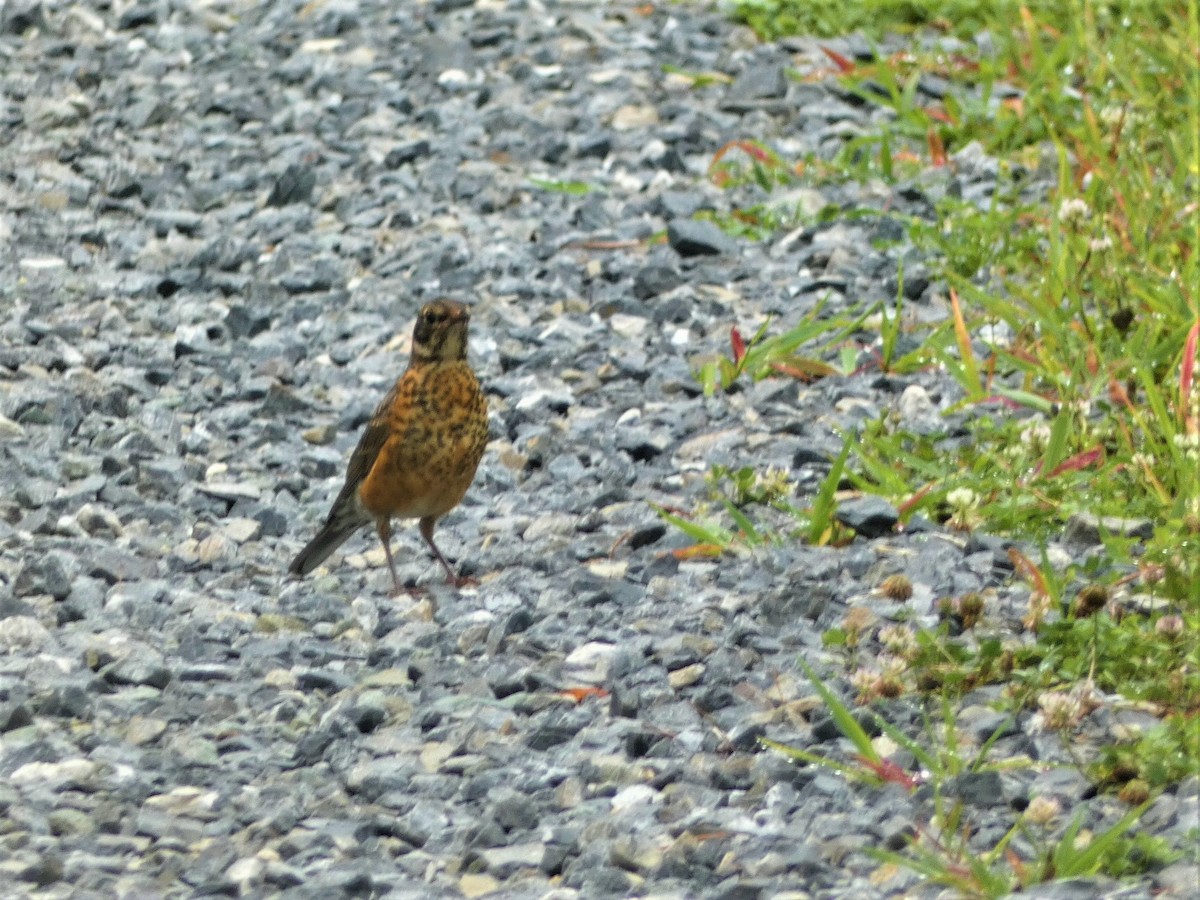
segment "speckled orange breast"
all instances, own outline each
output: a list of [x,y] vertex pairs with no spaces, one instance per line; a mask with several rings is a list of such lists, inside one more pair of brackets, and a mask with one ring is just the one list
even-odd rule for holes
[[439,517],[458,504],[472,481],[487,441],[487,406],[477,378],[465,361],[430,363],[407,371],[397,384],[387,415],[388,437],[358,493],[364,507],[374,515],[406,518]]

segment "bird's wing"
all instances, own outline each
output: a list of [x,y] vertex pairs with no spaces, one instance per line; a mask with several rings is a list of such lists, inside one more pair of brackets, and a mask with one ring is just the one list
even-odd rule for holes
[[346,480],[333,506],[337,508],[341,502],[353,494],[368,476],[389,436],[389,412],[395,399],[399,385],[397,383],[382,400],[375,410],[365,428],[348,464]]

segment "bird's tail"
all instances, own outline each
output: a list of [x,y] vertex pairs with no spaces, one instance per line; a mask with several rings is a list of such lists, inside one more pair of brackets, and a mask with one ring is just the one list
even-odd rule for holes
[[288,568],[289,573],[299,576],[306,575],[318,566],[351,535],[369,521],[358,514],[351,514],[335,509],[318,533],[298,554]]

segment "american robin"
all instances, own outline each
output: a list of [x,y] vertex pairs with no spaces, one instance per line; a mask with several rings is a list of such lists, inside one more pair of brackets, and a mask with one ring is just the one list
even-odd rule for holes
[[308,574],[360,527],[373,522],[385,551],[396,593],[402,592],[390,546],[392,517],[418,518],[420,534],[447,572],[448,582],[460,586],[466,582],[458,577],[432,539],[436,521],[461,501],[475,474],[488,437],[487,404],[477,378],[466,359],[469,312],[464,305],[444,298],[425,304],[417,317],[408,367],[376,409],[350,459],[346,479],[320,531],[293,560],[288,571],[296,576]]

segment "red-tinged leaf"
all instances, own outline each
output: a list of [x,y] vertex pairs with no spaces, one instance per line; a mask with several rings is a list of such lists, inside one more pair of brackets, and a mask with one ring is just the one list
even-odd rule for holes
[[560,695],[569,699],[576,703],[580,703],[587,699],[594,698],[600,698],[608,696],[609,692],[602,688],[594,686],[582,686],[578,687],[567,688],[559,691]]
[[911,791],[916,789],[920,784],[920,780],[892,761],[885,759],[877,762],[869,759],[857,753],[856,758],[860,765],[871,771],[882,780],[886,782],[900,785]]
[[1189,330],[1185,343],[1180,372],[1180,413],[1186,429],[1190,430],[1200,427],[1200,423],[1188,422],[1188,414],[1197,367],[1200,363],[1200,317]]
[[822,45],[821,49],[825,54],[844,75],[853,72],[856,67],[854,62],[841,54],[826,47]]
[[1116,379],[1111,379],[1108,386],[1108,393],[1110,401],[1115,405],[1124,407],[1132,411],[1135,409],[1124,384]]
[[732,140],[723,145],[714,153],[710,166],[710,170],[733,150],[740,150],[760,162],[768,162],[771,158],[765,149],[751,141],[745,140]]
[[954,121],[953,117],[944,109],[939,107],[925,109],[925,112],[932,120],[952,125]]
[[731,141],[721,146],[714,153],[709,168],[709,174],[712,175],[714,169],[717,165],[730,150],[734,148],[736,142]]
[[704,841],[726,839],[733,834],[727,831],[711,831],[709,832],[699,832],[691,834],[691,837],[697,841],[703,842]]
[[1015,345],[1009,349],[1009,353],[1015,358],[1020,361],[1033,365],[1039,364],[1039,356],[1033,348],[1041,349],[1042,343],[1040,341],[1030,344],[1028,350],[1025,345]]
[[1049,595],[1047,583],[1044,575],[1028,557],[1014,547],[1009,549],[1008,556],[1015,570],[1034,590],[1040,596],[1044,597]]
[[672,555],[677,559],[683,561],[691,559],[704,557],[708,558],[720,556],[723,550],[719,545],[706,543],[702,543],[684,548],[678,548],[671,551]]
[[1017,876],[1018,884],[1026,884],[1028,876],[1027,871],[1027,867],[1017,854],[1009,847],[1005,847],[1005,853],[1006,859],[1010,867]]
[[951,287],[950,292],[951,309],[956,340],[961,360],[973,394],[982,394],[982,386],[980,380],[969,333],[962,310],[957,291]]
[[927,138],[932,162],[935,167],[944,167],[948,160],[944,144],[940,135],[935,129],[930,128],[927,133]]
[[993,404],[1010,409],[1020,409],[1022,405],[1015,400],[999,395],[989,395],[982,398],[978,402],[979,405],[986,405]]
[[916,508],[917,508],[926,496],[935,486],[937,482],[931,482],[918,489],[914,494],[898,506],[898,514],[902,520]]
[[1106,458],[1102,447],[1098,446],[1094,448],[1069,457],[1054,468],[1046,477],[1053,478],[1065,472],[1079,471],[1100,463]]
[[746,355],[747,349],[745,341],[737,326],[732,326],[730,332],[730,337],[733,359],[736,364],[740,364]]
[[738,146],[748,155],[760,163],[769,164],[773,162],[771,155],[766,149],[751,141],[739,141]]
[[804,381],[811,381],[839,374],[837,369],[821,361],[811,359],[793,358],[791,362],[778,361],[771,363],[770,368],[778,373]]
[[738,150],[747,155],[756,163],[771,170],[784,169],[784,164],[769,150],[756,142],[747,140],[732,140],[721,146],[713,155],[708,168],[707,177],[719,187],[725,187],[736,175],[736,167],[731,163],[721,164],[724,157],[734,150]]

